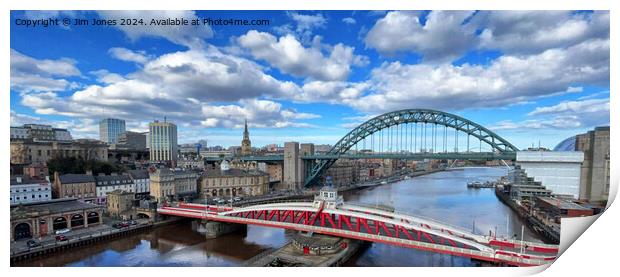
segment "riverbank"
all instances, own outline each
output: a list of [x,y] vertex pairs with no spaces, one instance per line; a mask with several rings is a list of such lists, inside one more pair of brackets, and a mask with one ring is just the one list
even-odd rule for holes
[[182,220],[181,218],[173,218],[156,222],[146,222],[120,229],[116,229],[106,225],[101,225],[101,227],[95,230],[71,236],[65,241],[47,240],[46,242],[42,242],[40,246],[23,249],[11,249],[10,262],[12,267],[14,262],[20,262],[41,257],[94,243],[114,240],[118,238],[175,223]]
[[560,240],[560,232],[555,230],[533,216],[528,213],[524,208],[520,206],[514,201],[510,199],[508,195],[502,193],[500,189],[496,188],[495,190],[495,194],[500,201],[506,205],[516,213],[522,220],[526,222],[528,229],[541,236],[546,243],[552,243],[559,244]]

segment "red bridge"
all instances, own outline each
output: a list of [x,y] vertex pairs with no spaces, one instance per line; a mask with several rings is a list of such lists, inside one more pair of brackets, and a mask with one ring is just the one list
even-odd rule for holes
[[552,262],[557,256],[559,246],[518,240],[501,239],[490,236],[474,234],[462,228],[415,216],[366,206],[345,204],[334,190],[323,189],[313,202],[286,202],[239,207],[229,207],[182,203],[175,207],[163,207],[158,209],[159,214],[223,222],[264,226],[310,232],[394,245],[422,250],[471,258],[501,264],[519,266],[535,266]]

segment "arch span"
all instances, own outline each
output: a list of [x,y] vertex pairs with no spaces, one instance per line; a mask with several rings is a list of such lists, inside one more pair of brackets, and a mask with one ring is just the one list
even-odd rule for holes
[[[488,145],[496,152],[505,153],[518,151],[518,148],[498,135],[484,127],[474,122],[459,116],[441,111],[426,109],[406,109],[387,113],[375,117],[363,123],[352,130],[336,143],[327,154],[338,156],[343,155],[359,142],[375,133],[396,125],[411,123],[427,123],[441,125],[447,127],[474,137]],[[318,179],[337,159],[320,160],[314,164],[305,181],[306,186],[316,183]]]

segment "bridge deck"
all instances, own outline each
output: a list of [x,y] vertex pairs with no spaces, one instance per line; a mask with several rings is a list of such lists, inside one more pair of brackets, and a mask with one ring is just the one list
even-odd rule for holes
[[323,209],[314,207],[308,201],[298,203],[277,203],[237,208],[180,203],[178,207],[163,207],[157,210],[160,214],[243,224],[249,224],[311,232],[383,243],[472,258],[494,262],[522,266],[541,265],[554,260],[558,250],[557,245],[552,245],[524,242],[527,246],[521,254],[521,241],[501,240],[469,233],[459,228],[454,228],[445,224],[401,214],[352,205],[346,205],[337,209]]

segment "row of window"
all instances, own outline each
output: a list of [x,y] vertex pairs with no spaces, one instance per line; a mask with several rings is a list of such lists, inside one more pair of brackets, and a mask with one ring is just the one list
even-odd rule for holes
[[[247,180],[248,178],[222,178],[218,179],[210,179],[209,182],[211,186],[219,185],[235,185],[235,179],[237,180],[236,184],[240,185],[243,184],[247,184]],[[255,178],[251,176],[249,184],[254,184],[255,182],[254,183]],[[229,180],[233,180],[231,181],[229,183]]]
[[[48,191],[49,189],[50,188],[46,187],[42,190],[41,188],[37,188],[36,190],[33,188],[29,190],[25,188],[21,190],[21,191],[21,192],[25,192],[32,191],[30,192],[41,191]],[[15,189],[17,190],[11,190],[11,193],[19,193],[20,191],[19,189]]]
[[[15,199],[18,200],[26,200],[29,198],[26,196],[16,196]],[[46,194],[43,196],[40,193],[38,196],[39,199],[43,197],[46,198],[49,198],[49,194]],[[36,197],[33,193],[31,196],[31,199],[36,199]],[[11,195],[10,200],[13,201],[13,197]]]
[[119,184],[123,183],[124,184],[131,183],[131,181],[125,180],[118,180],[114,181],[109,181],[109,182],[107,181],[97,182],[98,185],[102,185],[115,184]]

